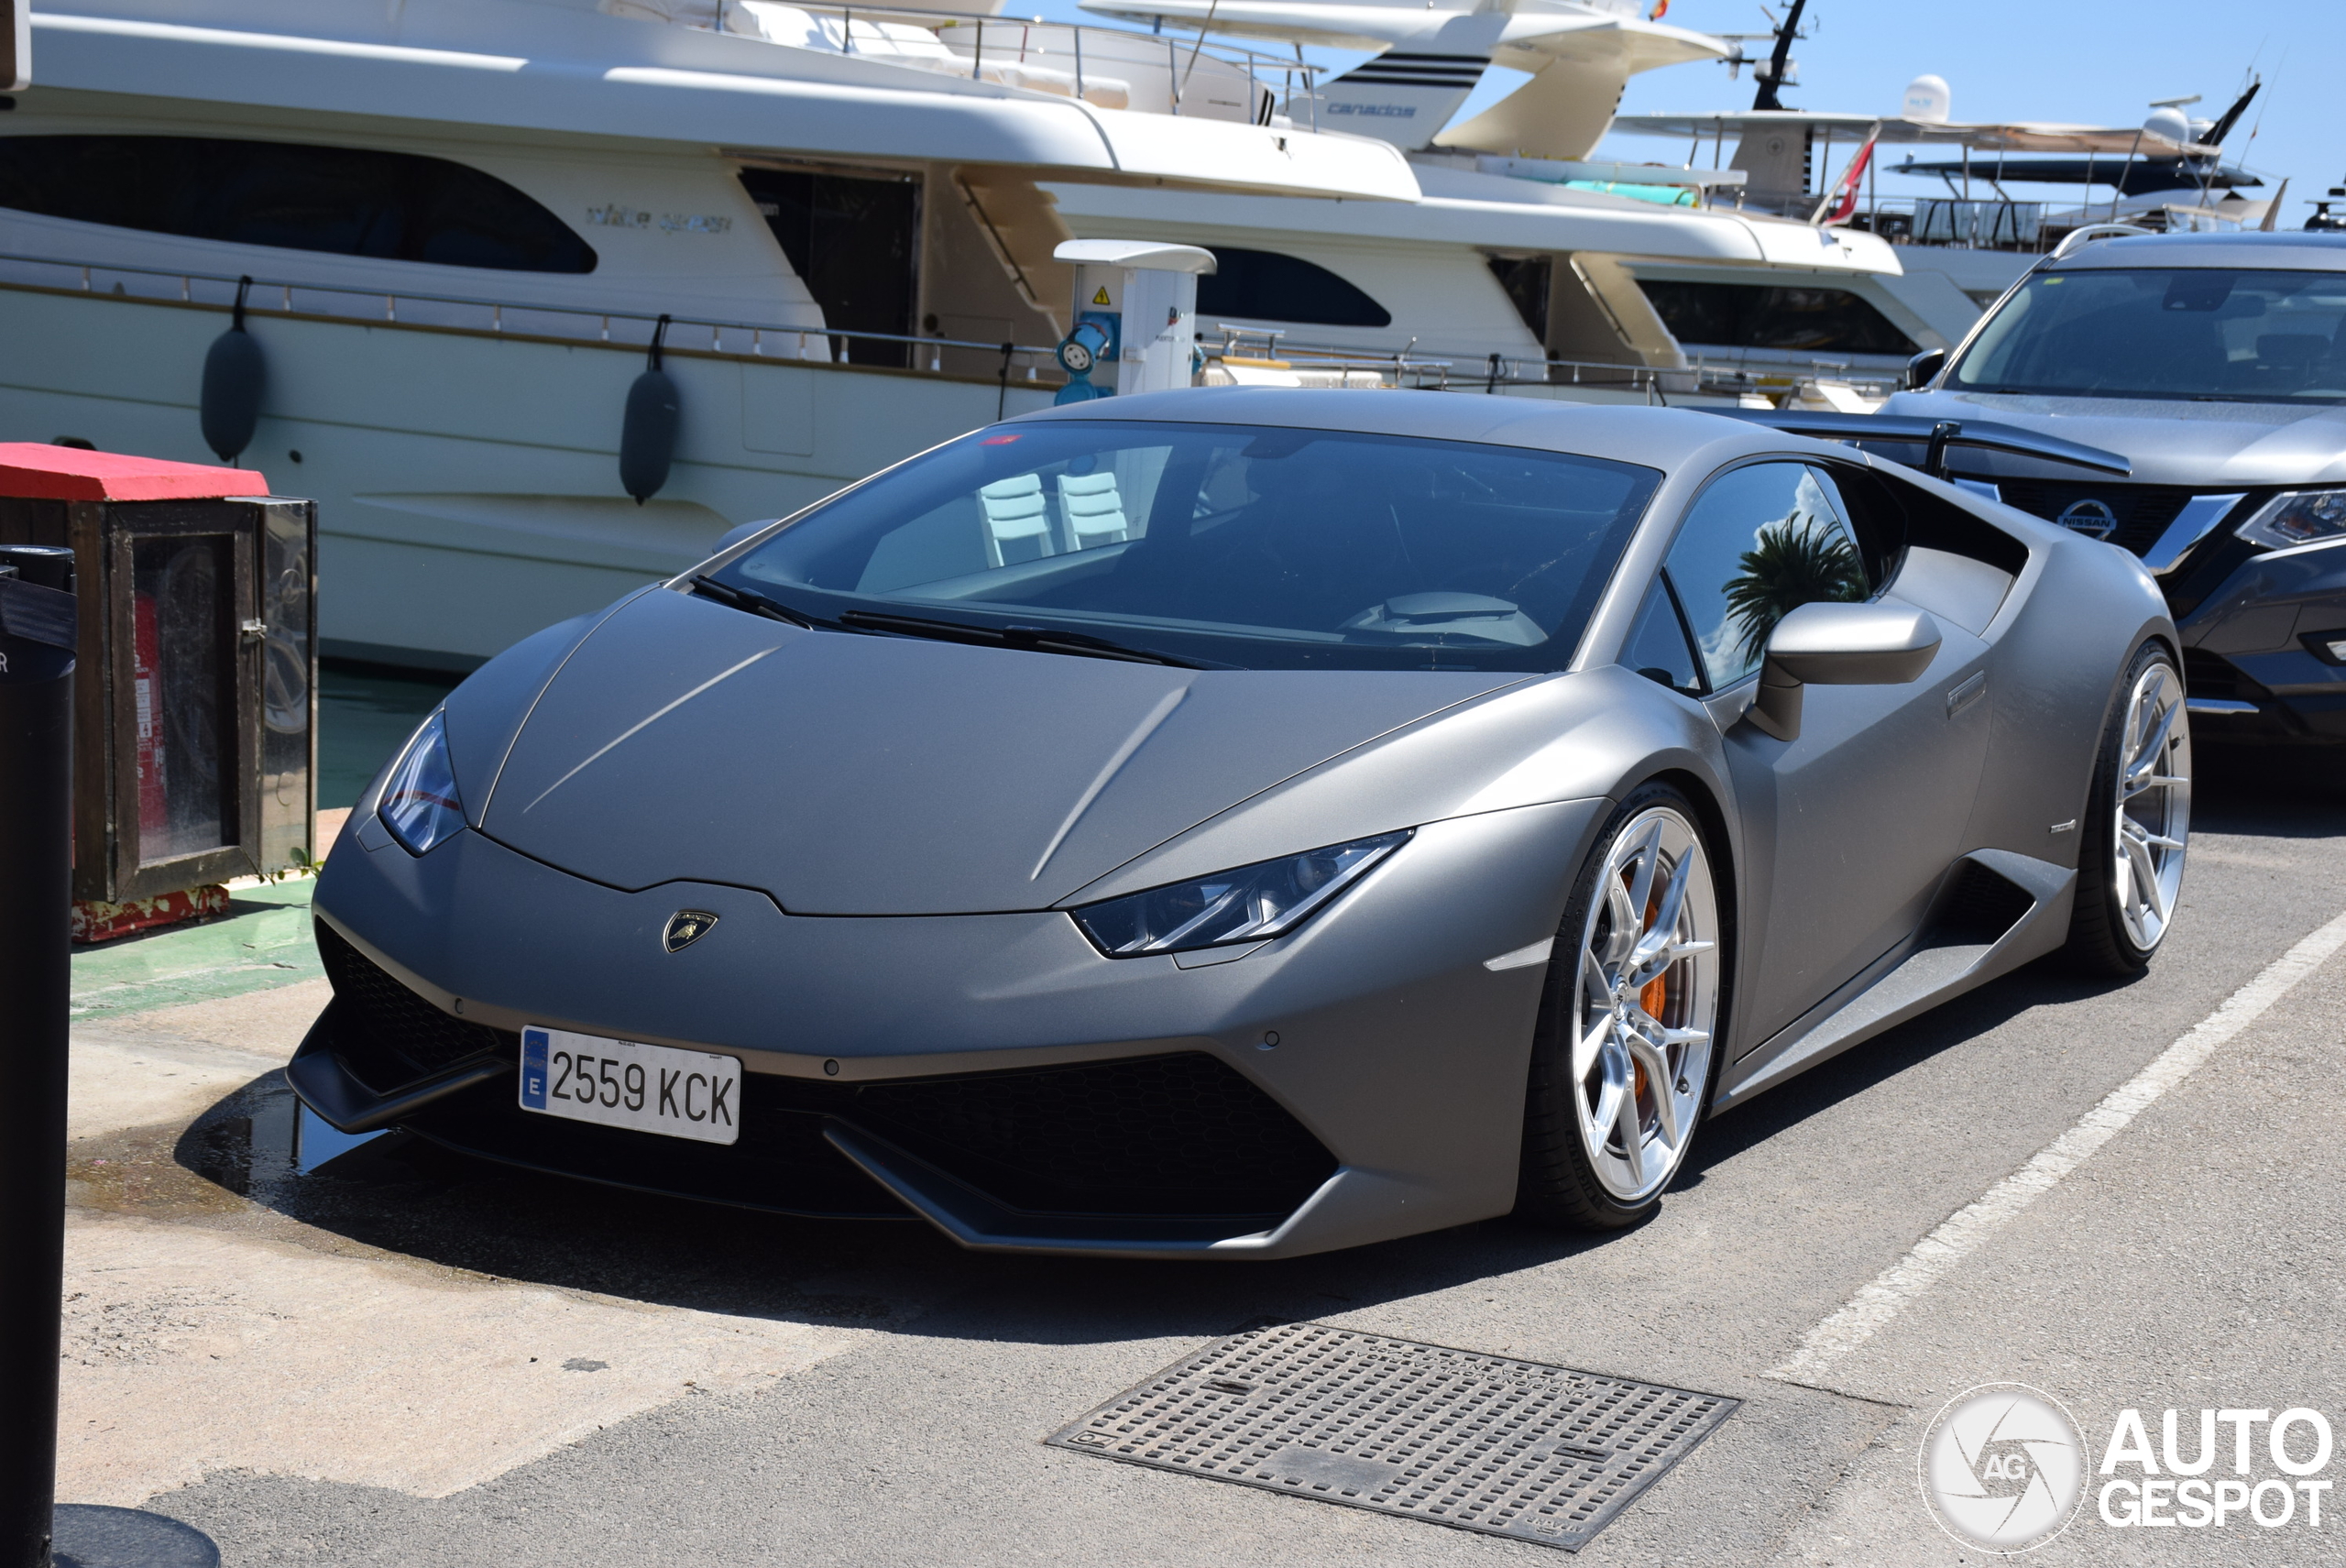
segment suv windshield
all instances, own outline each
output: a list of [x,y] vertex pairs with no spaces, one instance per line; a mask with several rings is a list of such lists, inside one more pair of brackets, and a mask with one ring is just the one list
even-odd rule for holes
[[1085,420],[990,428],[937,449],[811,510],[716,574],[717,582],[809,619],[885,631],[961,625],[1066,652],[1082,638],[1200,663],[1269,669],[1340,668],[1555,670],[1568,663],[1602,588],[1661,476],[1650,467],[1517,447],[1291,428]]
[[2168,400],[2346,402],[2346,271],[2080,269],[2032,275],[1998,310],[1947,377],[1946,388],[1971,391]]

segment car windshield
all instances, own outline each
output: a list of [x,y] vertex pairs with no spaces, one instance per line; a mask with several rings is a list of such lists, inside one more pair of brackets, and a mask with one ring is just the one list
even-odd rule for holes
[[2165,400],[2315,402],[2346,402],[2346,270],[2082,269],[2034,274],[1999,308],[1946,379],[1947,388],[1972,391]]
[[1200,664],[1271,669],[1343,668],[1551,670],[1565,666],[1661,473],[1625,463],[1514,447],[1321,430],[1080,420],[993,427],[948,444],[814,509],[716,574],[718,582],[806,617],[873,630],[920,630],[911,621],[1014,632],[1022,644],[1077,652],[1083,639]]

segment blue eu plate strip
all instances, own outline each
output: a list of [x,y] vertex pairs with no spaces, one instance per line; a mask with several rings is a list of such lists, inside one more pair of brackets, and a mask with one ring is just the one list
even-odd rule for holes
[[531,1109],[543,1111],[547,1105],[549,1034],[543,1028],[531,1027],[523,1030],[521,1082],[521,1104]]

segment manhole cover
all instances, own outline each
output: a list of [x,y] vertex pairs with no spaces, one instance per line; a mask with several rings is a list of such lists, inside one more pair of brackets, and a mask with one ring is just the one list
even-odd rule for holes
[[1182,1360],[1052,1435],[1048,1444],[1140,1464],[1570,1549],[1581,1547],[1738,1406],[1730,1398],[1306,1322],[1242,1332]]

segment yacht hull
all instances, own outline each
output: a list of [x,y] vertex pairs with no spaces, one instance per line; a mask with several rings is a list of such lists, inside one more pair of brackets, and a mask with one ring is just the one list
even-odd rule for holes
[[[773,334],[759,354],[707,351],[673,336],[664,358],[683,405],[675,463],[661,493],[641,507],[620,488],[618,453],[626,390],[646,364],[641,347],[391,322],[374,323],[255,308],[247,318],[268,367],[261,420],[241,464],[266,473],[274,490],[320,502],[321,639],[326,653],[466,671],[524,636],[701,561],[734,523],[787,514],[872,472],[995,418],[1047,405],[1049,387],[797,359],[796,334]],[[99,447],[206,463],[197,411],[205,350],[229,323],[224,309],[103,293],[0,285],[0,331],[14,348],[0,370],[0,426],[27,440],[82,439]]]

